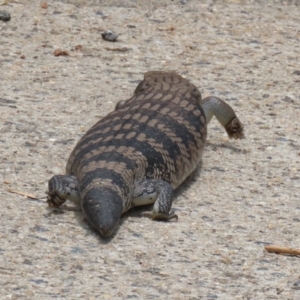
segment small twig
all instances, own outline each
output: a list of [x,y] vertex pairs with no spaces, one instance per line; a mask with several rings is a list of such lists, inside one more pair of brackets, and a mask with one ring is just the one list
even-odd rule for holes
[[[3,0],[0,4],[0,6],[4,5],[8,5],[9,3],[13,1],[14,0]],[[16,3],[20,3],[19,2],[15,0],[14,2]]]
[[125,47],[119,48],[112,48],[106,47],[105,49],[109,51],[113,51],[126,52],[133,49]]
[[23,192],[18,191],[10,189],[7,189],[8,192],[24,196],[31,199],[38,200],[42,201],[41,198],[39,198],[31,194],[30,194]]
[[275,245],[267,245],[269,246],[265,246],[265,250],[271,253],[283,254],[294,255],[300,255],[300,249],[290,248],[277,246]]

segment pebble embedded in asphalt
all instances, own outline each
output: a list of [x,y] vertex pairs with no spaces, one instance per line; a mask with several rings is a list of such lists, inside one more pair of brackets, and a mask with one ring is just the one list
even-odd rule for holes
[[117,40],[118,36],[117,34],[109,30],[101,34],[103,39],[107,41],[114,42]]
[[5,10],[1,10],[3,11],[0,11],[0,20],[1,20],[5,22],[9,21],[11,18],[10,14],[6,11]]

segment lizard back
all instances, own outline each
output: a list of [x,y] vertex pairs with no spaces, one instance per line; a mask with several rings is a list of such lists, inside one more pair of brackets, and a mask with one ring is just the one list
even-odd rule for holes
[[71,154],[67,164],[67,174],[76,176],[79,184],[79,191],[82,199],[91,190],[100,186],[113,189],[123,199],[123,212],[131,208],[131,199],[135,183],[144,179],[161,179],[171,184],[175,190],[196,167],[201,157],[207,133],[205,115],[201,107],[201,95],[198,89],[190,82],[174,72],[165,72],[153,71],[145,74],[144,79],[137,87],[133,96],[120,105],[113,111],[90,128],[77,144]]

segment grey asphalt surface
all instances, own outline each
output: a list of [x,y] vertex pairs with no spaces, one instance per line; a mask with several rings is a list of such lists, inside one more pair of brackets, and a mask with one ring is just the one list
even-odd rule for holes
[[[1,207],[0,230],[0,299],[286,299],[300,300],[299,258],[264,252],[264,245],[273,244],[288,247],[300,248],[299,228],[300,216],[299,192],[300,182],[300,133],[299,128],[300,106],[300,8],[297,1],[187,1],[184,5],[177,1],[127,1],[125,6],[121,1],[47,1],[48,7],[42,9],[40,1],[18,1],[0,7],[12,14],[9,22],[0,22],[0,199]],[[113,109],[117,101],[130,97],[144,73],[151,70],[174,70],[192,81],[200,90],[204,96],[215,95],[226,101],[234,108],[245,127],[246,139],[240,141],[230,140],[215,119],[209,125],[209,137],[202,164],[195,175],[188,180],[178,192],[173,206],[179,217],[179,222],[155,222],[141,216],[148,208],[135,209],[124,215],[117,234],[108,242],[103,241],[86,223],[81,212],[69,203],[60,210],[49,211],[44,198],[49,178],[55,174],[63,173],[69,155],[78,140],[90,126]],[[112,43],[103,40],[100,34],[111,29],[119,35],[118,42]],[[67,55],[55,56],[57,48]],[[40,200],[28,198],[23,195],[28,194]]]

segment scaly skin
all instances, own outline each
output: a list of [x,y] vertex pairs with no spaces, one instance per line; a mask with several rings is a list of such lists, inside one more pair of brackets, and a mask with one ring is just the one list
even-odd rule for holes
[[103,237],[109,237],[115,232],[122,214],[134,206],[154,203],[151,218],[162,220],[177,219],[177,215],[171,212],[171,208],[173,200],[173,192],[195,169],[201,158],[207,135],[207,124],[214,114],[226,130],[230,138],[240,139],[244,137],[242,125],[231,107],[219,98],[213,97],[206,98],[202,101],[200,92],[194,85],[174,72],[153,71],[145,74],[144,79],[137,87],[132,98],[120,101],[116,106],[115,110],[94,125],[81,139],[77,144],[71,154],[67,164],[65,176],[57,175],[51,178],[49,182],[48,200],[49,206],[59,206],[67,199],[80,203],[87,220]]

